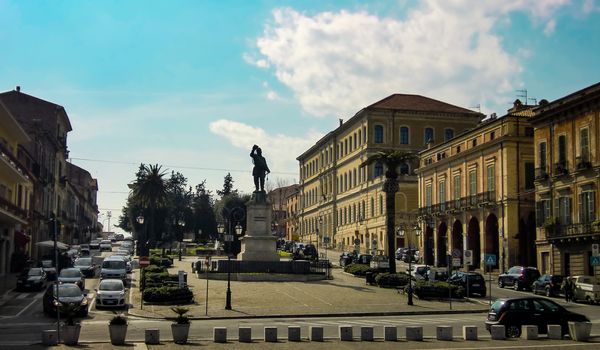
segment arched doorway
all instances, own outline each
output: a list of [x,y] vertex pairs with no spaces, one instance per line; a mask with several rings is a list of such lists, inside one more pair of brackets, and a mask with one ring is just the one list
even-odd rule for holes
[[453,249],[457,249],[461,251],[461,263],[462,261],[462,251],[464,250],[463,241],[463,231],[462,224],[460,220],[455,220],[452,227],[452,247]]
[[490,213],[486,219],[485,232],[485,250],[487,254],[494,254],[496,257],[496,264],[491,268],[498,268],[499,264],[499,237],[498,220],[494,213]]
[[434,263],[434,245],[433,228],[428,225],[426,228],[424,238],[424,253],[423,251],[424,263],[427,265],[433,265]]
[[480,248],[480,232],[479,223],[476,217],[472,217],[469,222],[468,226],[467,237],[467,250],[472,250],[473,254],[473,268],[479,268],[480,266],[481,255]]
[[437,244],[437,266],[447,266],[446,256],[447,254],[447,226],[445,222],[441,222],[438,227]]

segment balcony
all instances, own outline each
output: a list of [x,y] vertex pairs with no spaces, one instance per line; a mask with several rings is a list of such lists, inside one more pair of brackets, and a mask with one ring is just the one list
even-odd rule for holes
[[15,221],[13,222],[22,224],[26,223],[28,218],[27,211],[19,207],[8,200],[0,196],[0,218],[4,217],[10,221]]
[[576,157],[576,168],[578,172],[580,172],[588,170],[592,168],[592,165],[590,161],[589,162],[589,157],[585,156],[580,156]]
[[477,197],[476,195],[472,195],[470,196],[462,197],[460,207],[461,205],[461,210],[467,210],[471,209],[476,208],[477,204]]
[[600,235],[600,226],[587,222],[589,223],[578,223],[563,225],[558,224],[551,226],[545,226],[546,238],[549,240],[565,239],[569,238],[587,236],[596,235]]
[[9,170],[5,173],[11,176],[11,180],[14,181],[24,182],[28,181],[31,177],[29,172],[19,161],[10,149],[4,145],[5,144],[0,143],[0,167],[5,167]]
[[461,211],[461,199],[459,198],[457,199],[445,202],[446,209],[446,213],[449,214],[453,214],[457,213]]
[[568,165],[567,161],[562,161],[554,163],[553,170],[553,177],[559,177],[563,176],[568,175],[569,170],[568,169]]
[[485,191],[487,192],[479,193],[477,196],[477,205],[480,207],[486,207],[495,206],[496,204],[496,192],[494,191]]
[[535,171],[535,176],[534,181],[543,181],[548,179],[549,175],[546,167],[542,167],[544,168],[536,168]]

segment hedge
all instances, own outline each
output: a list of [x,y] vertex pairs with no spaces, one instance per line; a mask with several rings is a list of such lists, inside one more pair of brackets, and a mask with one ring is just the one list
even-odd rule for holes
[[144,268],[144,272],[147,273],[154,273],[165,272],[167,271],[166,267],[157,265],[155,265],[152,264]]
[[187,287],[179,288],[178,286],[166,285],[154,287],[147,287],[144,291],[143,295],[144,301],[149,302],[155,302],[172,304],[174,305],[179,304],[183,304],[192,302],[193,298],[193,292]]
[[376,284],[381,287],[387,287],[406,286],[410,280],[410,276],[405,273],[398,273],[394,274],[388,273],[380,273],[376,275],[375,280]]
[[361,264],[349,264],[344,267],[344,271],[348,273],[352,274],[356,276],[365,276],[367,272],[377,272],[377,270],[376,269],[372,269],[369,265]]
[[464,298],[465,294],[465,289],[461,286],[453,285],[446,282],[438,282],[430,283],[426,281],[419,280],[416,284],[414,288],[414,292],[420,299],[435,298],[446,298],[449,296],[449,292],[448,288],[451,288],[452,298]]

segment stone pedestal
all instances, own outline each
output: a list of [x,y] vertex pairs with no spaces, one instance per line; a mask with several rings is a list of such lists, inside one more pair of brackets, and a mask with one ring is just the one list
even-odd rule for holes
[[271,204],[267,199],[266,192],[254,192],[251,201],[246,204],[247,210],[246,235],[241,238],[241,250],[239,259],[243,261],[280,261],[276,248],[276,244],[277,238],[271,234],[271,217],[272,209]]

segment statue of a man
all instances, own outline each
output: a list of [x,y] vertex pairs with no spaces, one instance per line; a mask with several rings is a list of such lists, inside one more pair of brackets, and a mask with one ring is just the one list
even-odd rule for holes
[[266,159],[262,156],[262,152],[261,148],[254,144],[251,152],[250,156],[253,160],[254,165],[252,175],[253,173],[255,187],[255,191],[259,193],[259,189],[264,192],[264,186],[265,178],[266,174],[270,173],[270,170],[267,165]]

